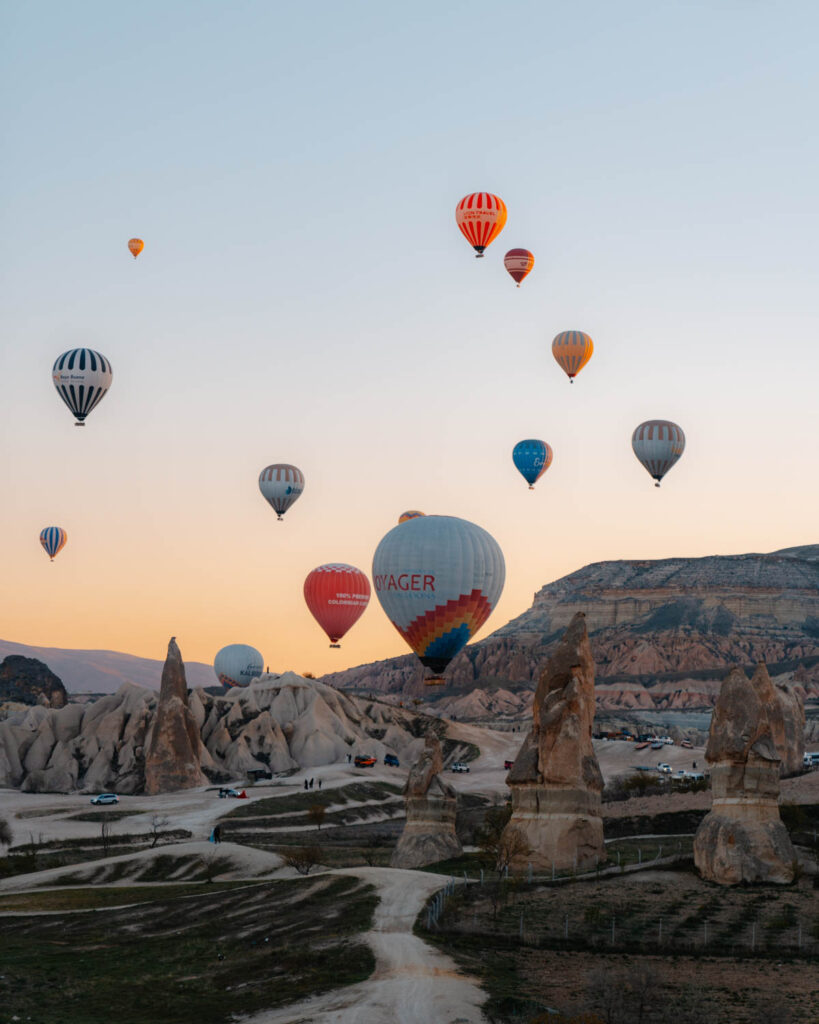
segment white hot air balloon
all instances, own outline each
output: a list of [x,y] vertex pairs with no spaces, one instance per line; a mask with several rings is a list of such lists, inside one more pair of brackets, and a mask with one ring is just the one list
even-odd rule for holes
[[65,352],[55,360],[52,372],[53,382],[60,396],[75,417],[77,426],[83,426],[85,418],[99,403],[108,391],[112,381],[112,371],[110,362],[98,352],[87,348],[79,348]]
[[263,496],[276,512],[278,521],[282,521],[285,513],[299,497],[303,491],[305,482],[303,474],[297,467],[287,464],[274,464],[265,468],[261,473],[259,479],[259,487]]
[[632,448],[637,458],[654,479],[656,488],[660,486],[660,482],[668,471],[672,468],[683,454],[685,447],[685,436],[682,429],[672,422],[663,420],[650,420],[639,425],[634,431],[632,437]]
[[373,558],[373,582],[377,597],[389,619],[424,665],[435,674],[429,683],[443,683],[440,675],[487,619],[499,600],[505,580],[505,563],[500,547],[486,531],[471,522],[453,517],[430,515],[409,520],[393,528],[380,542]]
[[214,671],[220,683],[229,687],[246,687],[256,678],[261,675],[264,667],[264,661],[260,652],[251,646],[243,644],[231,644],[222,648],[216,655],[214,661]]

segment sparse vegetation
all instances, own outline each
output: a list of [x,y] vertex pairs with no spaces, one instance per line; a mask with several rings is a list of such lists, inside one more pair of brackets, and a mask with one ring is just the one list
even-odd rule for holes
[[310,846],[298,847],[284,854],[284,859],[286,864],[298,871],[299,874],[308,875],[312,869],[322,864],[322,852],[320,847],[314,845]]

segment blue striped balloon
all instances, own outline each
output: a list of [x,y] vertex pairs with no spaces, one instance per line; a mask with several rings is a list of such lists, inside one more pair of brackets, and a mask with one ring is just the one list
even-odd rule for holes
[[553,452],[551,448],[546,442],[536,439],[527,439],[519,442],[515,445],[512,455],[514,464],[532,489],[534,484],[548,469],[553,459]]
[[67,539],[67,534],[62,528],[55,526],[51,526],[43,529],[40,533],[40,543],[52,561],[66,543]]

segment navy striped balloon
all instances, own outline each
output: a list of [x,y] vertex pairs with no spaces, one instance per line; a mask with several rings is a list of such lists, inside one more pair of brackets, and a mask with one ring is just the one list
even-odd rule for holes
[[112,369],[107,359],[96,351],[86,348],[78,348],[63,353],[55,362],[52,373],[54,384],[62,399],[76,418],[76,425],[82,426],[85,418],[99,403],[108,391],[112,380]]
[[43,529],[40,534],[40,542],[46,552],[52,561],[66,543],[67,539],[67,534],[61,527],[51,526]]

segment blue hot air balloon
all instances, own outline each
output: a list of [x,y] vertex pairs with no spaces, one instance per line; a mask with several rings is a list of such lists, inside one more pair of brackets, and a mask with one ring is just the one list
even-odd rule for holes
[[46,552],[49,556],[52,562],[56,556],[66,543],[67,539],[67,534],[62,528],[55,526],[51,526],[43,529],[40,534],[40,542]]
[[527,439],[519,442],[515,445],[512,455],[515,466],[522,475],[529,485],[529,489],[534,489],[533,485],[546,471],[552,463],[553,457],[553,451],[549,444],[541,440],[535,439]]

